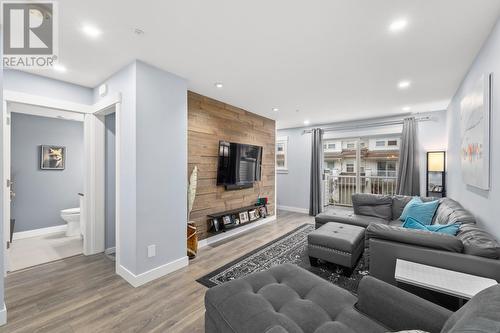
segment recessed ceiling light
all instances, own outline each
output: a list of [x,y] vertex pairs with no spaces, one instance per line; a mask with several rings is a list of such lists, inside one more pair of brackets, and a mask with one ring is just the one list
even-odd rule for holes
[[102,33],[103,32],[96,27],[91,25],[84,25],[82,29],[82,32],[86,34],[88,36],[92,38],[96,38],[100,36]]
[[58,72],[61,72],[62,73],[67,71],[67,69],[64,65],[60,64],[55,64],[53,67],[54,70]]
[[304,125],[309,125],[310,123],[310,121],[309,120],[305,120],[304,123]]
[[277,112],[279,111],[279,108],[275,108],[277,107],[273,108],[272,107],[272,111]]
[[221,82],[217,82],[214,84],[216,88],[223,88],[223,84]]
[[389,30],[392,32],[398,32],[403,30],[407,27],[408,23],[409,22],[405,19],[400,19],[393,21],[389,26]]
[[411,110],[412,109],[408,106],[406,106],[401,109],[406,112],[407,112]]
[[411,83],[411,82],[407,80],[403,80],[398,83],[398,88],[401,89],[406,89],[410,87]]

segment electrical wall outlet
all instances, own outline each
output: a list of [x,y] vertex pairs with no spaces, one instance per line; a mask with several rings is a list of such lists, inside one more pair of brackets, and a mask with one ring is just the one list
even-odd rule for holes
[[154,245],[150,245],[147,247],[148,257],[149,258],[156,256],[156,245],[152,244]]

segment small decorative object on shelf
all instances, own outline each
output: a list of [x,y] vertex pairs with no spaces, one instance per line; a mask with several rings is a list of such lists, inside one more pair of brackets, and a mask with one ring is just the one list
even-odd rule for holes
[[253,209],[248,212],[250,221],[253,221],[259,218],[258,211],[258,209]]
[[260,216],[263,218],[265,218],[267,215],[267,210],[266,206],[261,206],[259,209]]
[[215,218],[213,220],[212,218],[212,223],[213,229],[216,233],[217,232],[221,230],[221,226],[219,224],[219,219]]
[[240,221],[242,224],[245,223],[249,221],[249,215],[247,211],[244,211],[239,213]]
[[227,216],[223,216],[223,221],[224,225],[227,225],[232,223],[231,218],[231,216],[229,215],[225,215]]
[[[196,257],[198,246],[198,241],[197,228],[195,222],[188,222],[187,228],[187,254],[190,259],[192,259]],[[198,169],[196,165],[191,174],[188,189],[188,221],[192,210],[196,194]]]

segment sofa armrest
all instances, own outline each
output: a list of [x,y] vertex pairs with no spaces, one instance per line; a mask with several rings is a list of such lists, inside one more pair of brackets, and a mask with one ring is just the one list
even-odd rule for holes
[[440,332],[446,321],[453,313],[446,309],[387,283],[368,276],[362,279],[359,285],[358,292],[358,300],[356,307],[359,311],[383,324],[390,329],[395,331],[416,329],[430,332]]
[[370,275],[376,278],[392,284],[396,284],[394,276],[395,272],[396,260],[401,259],[427,265],[455,271],[494,279],[500,282],[500,260],[487,258],[461,253],[438,250],[415,245],[401,243],[382,239],[372,238],[370,242]]

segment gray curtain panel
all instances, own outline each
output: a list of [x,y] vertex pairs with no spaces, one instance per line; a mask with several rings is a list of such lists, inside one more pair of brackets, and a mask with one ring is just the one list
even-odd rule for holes
[[410,196],[420,195],[419,158],[418,151],[417,120],[413,117],[404,119],[400,150],[398,175],[397,184],[397,194],[402,195],[412,195]]
[[322,198],[322,175],[323,153],[323,145],[322,141],[323,133],[323,129],[317,128],[312,130],[312,135],[311,139],[312,143],[311,168],[311,175],[310,198],[309,216],[310,215],[314,216],[322,212],[323,205]]

